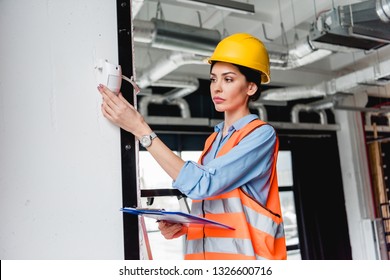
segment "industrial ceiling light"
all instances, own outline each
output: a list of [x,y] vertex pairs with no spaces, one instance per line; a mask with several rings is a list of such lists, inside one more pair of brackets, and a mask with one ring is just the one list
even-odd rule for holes
[[180,2],[184,2],[201,5],[204,6],[209,5],[218,7],[218,8],[230,11],[247,14],[254,14],[255,12],[254,5],[246,3],[236,1],[228,0],[177,0]]

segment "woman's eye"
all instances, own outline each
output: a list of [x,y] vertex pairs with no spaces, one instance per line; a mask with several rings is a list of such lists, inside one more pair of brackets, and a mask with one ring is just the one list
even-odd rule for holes
[[210,80],[210,82],[215,82],[217,80],[215,78],[211,77]]
[[229,78],[225,78],[225,81],[229,83],[233,81],[233,79]]

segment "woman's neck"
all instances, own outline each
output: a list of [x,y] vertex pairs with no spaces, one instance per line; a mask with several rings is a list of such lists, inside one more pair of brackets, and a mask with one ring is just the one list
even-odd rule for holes
[[228,132],[229,127],[235,123],[235,122],[251,113],[248,107],[247,110],[243,110],[242,112],[234,111],[236,112],[225,112],[224,115],[224,123],[223,132],[223,136],[226,136]]
[[225,118],[224,116],[225,125],[224,125],[228,130],[230,126],[240,119],[250,114],[251,113],[248,108],[247,110],[243,110],[242,112],[236,112],[238,111],[232,112],[225,112]]

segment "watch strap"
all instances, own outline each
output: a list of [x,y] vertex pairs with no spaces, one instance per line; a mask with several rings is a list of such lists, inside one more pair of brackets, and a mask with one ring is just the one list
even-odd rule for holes
[[157,136],[155,132],[153,132],[149,134],[150,139],[152,140],[156,138]]

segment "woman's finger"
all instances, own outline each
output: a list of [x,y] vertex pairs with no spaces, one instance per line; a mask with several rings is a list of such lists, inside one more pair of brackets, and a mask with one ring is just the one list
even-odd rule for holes
[[103,85],[99,84],[98,89],[101,94],[103,98],[111,108],[114,108],[122,103],[122,101],[118,98],[116,94],[113,93],[113,92]]
[[119,92],[117,97],[125,104],[129,107],[133,108],[135,110],[134,106],[131,104],[124,98],[122,93],[120,92]]
[[99,84],[98,87],[99,91],[103,92],[108,96],[111,98],[117,97],[116,96],[116,94],[114,93],[108,88],[104,85],[103,84]]

